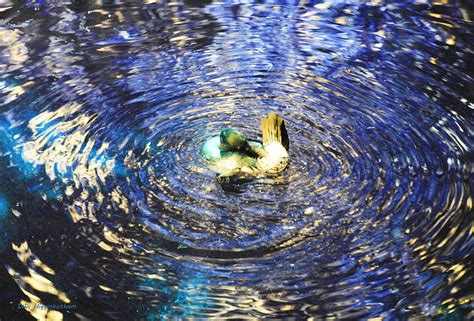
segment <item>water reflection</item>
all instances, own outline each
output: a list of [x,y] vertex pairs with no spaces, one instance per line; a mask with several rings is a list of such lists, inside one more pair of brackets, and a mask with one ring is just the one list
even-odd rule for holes
[[[470,256],[472,251],[472,119],[471,26],[470,10],[461,3],[337,2],[254,3],[189,1],[172,3],[80,2],[65,4],[53,2],[2,2],[0,36],[0,221],[4,292],[7,320],[27,315],[41,320],[81,319],[236,318],[374,318],[401,319],[467,315],[472,304]],[[230,189],[221,188],[198,156],[201,144],[224,126],[236,127],[250,137],[258,137],[258,120],[269,111],[284,113],[292,143],[289,168],[281,176],[241,182]]]

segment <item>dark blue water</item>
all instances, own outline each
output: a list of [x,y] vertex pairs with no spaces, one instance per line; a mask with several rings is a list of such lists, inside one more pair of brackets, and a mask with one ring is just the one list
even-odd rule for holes
[[[467,1],[280,1],[230,2],[192,1],[179,2],[10,1],[0,1],[0,320],[110,320],[310,318],[318,319],[457,320],[473,318],[473,200],[474,165],[473,6]],[[259,139],[259,119],[272,110],[284,115],[291,143],[289,168],[279,176],[219,185],[198,154],[203,142],[224,127],[235,127],[251,138]]]

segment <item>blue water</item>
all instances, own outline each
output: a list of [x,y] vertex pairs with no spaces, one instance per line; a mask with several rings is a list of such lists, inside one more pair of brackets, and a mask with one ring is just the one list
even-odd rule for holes
[[[109,2],[15,1],[0,1],[0,320],[61,319],[67,320],[254,319],[416,319],[459,320],[472,318],[473,208],[474,119],[473,74],[473,6],[467,1],[248,1]],[[225,127],[235,127],[251,139],[259,140],[259,119],[273,110],[284,116],[290,139],[290,164],[281,175],[220,185],[199,155],[202,144]]]

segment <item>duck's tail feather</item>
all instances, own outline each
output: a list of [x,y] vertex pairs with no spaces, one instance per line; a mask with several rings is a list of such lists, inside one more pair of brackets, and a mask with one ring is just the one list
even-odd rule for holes
[[283,118],[279,115],[273,112],[271,112],[265,117],[261,121],[261,125],[263,144],[265,146],[273,142],[277,142],[281,144],[289,152],[289,140],[287,132]]

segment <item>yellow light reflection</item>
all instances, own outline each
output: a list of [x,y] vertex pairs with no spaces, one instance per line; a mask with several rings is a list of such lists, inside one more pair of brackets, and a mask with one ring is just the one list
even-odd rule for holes
[[[55,275],[54,270],[42,262],[30,249],[27,242],[24,242],[18,245],[12,243],[13,250],[17,252],[18,259],[27,267],[28,275],[22,275],[11,267],[7,268],[8,272],[13,278],[18,285],[21,291],[28,297],[28,301],[23,299],[20,302],[24,309],[30,313],[36,320],[53,321],[63,320],[63,314],[56,310],[49,308],[47,304],[43,304],[40,298],[35,292],[41,292],[50,294],[55,296],[62,302],[67,303],[71,302],[65,293],[55,287],[52,281],[45,276],[48,275]],[[44,271],[46,275],[42,274]]]

